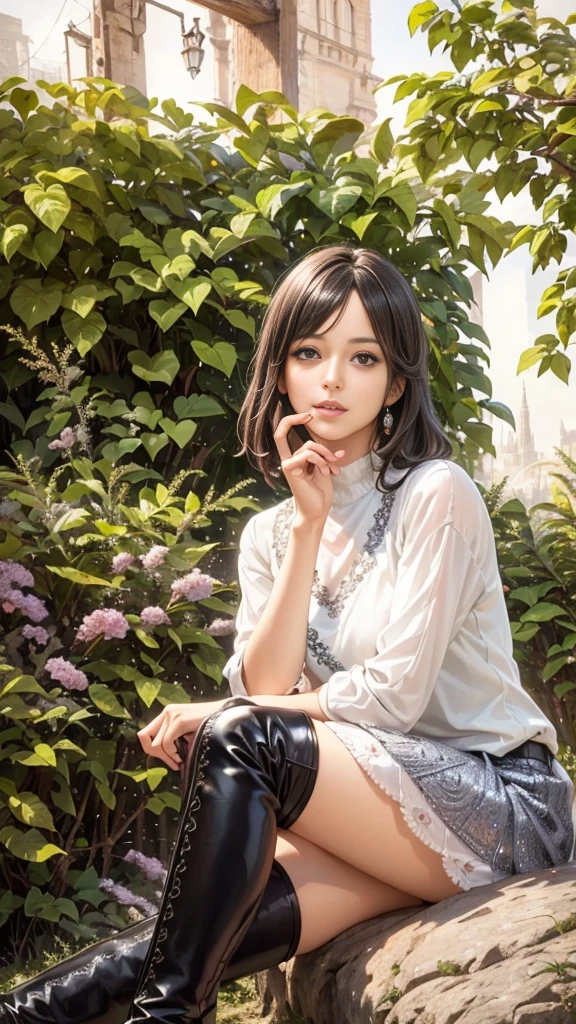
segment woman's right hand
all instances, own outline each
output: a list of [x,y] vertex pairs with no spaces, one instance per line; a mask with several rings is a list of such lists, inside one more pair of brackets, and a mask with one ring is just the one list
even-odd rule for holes
[[295,500],[297,517],[306,521],[325,521],[333,501],[332,475],[340,472],[336,462],[346,453],[342,448],[333,454],[327,446],[309,439],[292,454],[288,441],[288,433],[297,424],[307,425],[312,417],[307,413],[294,414],[282,416],[282,407],[279,401],[273,420],[274,431],[273,435],[281,460],[281,467]]

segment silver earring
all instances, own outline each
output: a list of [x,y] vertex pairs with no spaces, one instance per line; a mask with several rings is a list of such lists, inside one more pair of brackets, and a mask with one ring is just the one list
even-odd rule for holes
[[390,435],[391,431],[390,429],[393,424],[393,417],[389,410],[386,406],[386,415],[384,416],[383,423],[385,430],[384,429],[385,434]]

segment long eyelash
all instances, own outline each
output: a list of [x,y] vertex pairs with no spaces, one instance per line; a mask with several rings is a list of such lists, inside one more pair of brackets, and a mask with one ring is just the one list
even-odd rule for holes
[[[302,346],[293,352],[292,355],[294,357],[298,356],[301,352],[310,350],[315,352],[317,351],[314,347],[310,346]],[[367,352],[359,352],[354,355],[364,355],[369,357],[372,364],[377,363],[381,361],[371,353]],[[371,364],[357,364],[361,366],[371,365]],[[311,361],[310,359],[305,361]]]

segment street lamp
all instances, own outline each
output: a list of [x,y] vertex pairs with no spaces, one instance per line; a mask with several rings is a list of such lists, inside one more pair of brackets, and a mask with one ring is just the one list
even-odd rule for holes
[[201,32],[199,25],[200,17],[193,17],[194,24],[192,29],[187,32],[185,30],[184,16],[181,12],[162,3],[157,0],[146,0],[146,2],[169,13],[175,14],[180,19],[181,23],[182,40],[184,44],[184,48],[181,52],[185,65],[193,80],[199,72],[206,52],[202,48],[202,44],[205,38],[205,34]]
[[193,17],[194,27],[183,35],[184,48],[181,52],[185,65],[193,80],[199,72],[205,55],[202,44],[206,35],[199,29],[199,17]]

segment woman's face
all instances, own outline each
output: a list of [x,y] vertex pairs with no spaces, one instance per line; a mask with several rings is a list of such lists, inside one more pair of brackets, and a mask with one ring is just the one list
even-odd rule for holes
[[[311,438],[326,445],[332,452],[344,447],[346,453],[339,464],[344,465],[361,457],[370,450],[375,434],[377,417],[385,401],[389,406],[402,395],[404,383],[388,394],[388,373],[383,354],[376,340],[367,314],[357,291],[353,290],[339,322],[328,331],[327,326],[336,318],[334,312],[321,326],[322,337],[311,336],[291,342],[278,384],[280,392],[286,393],[295,412],[311,412],[313,417],[304,424]],[[338,416],[325,416],[314,406],[325,401],[337,401],[347,410]],[[297,448],[302,444],[297,437]]]

